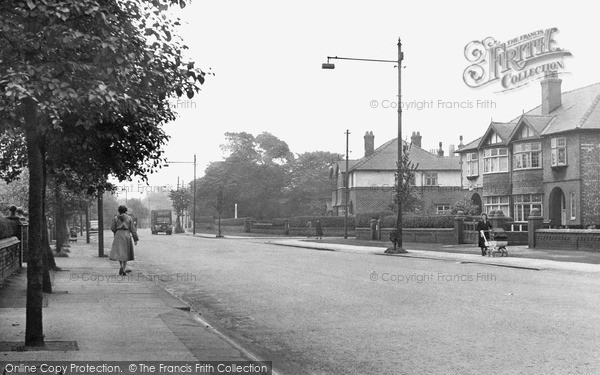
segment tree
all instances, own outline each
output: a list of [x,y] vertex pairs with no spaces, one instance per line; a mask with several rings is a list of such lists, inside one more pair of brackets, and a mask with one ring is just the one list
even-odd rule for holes
[[127,203],[128,213],[133,214],[138,220],[138,228],[140,225],[141,221],[148,219],[150,214],[149,210],[143,203],[141,199],[135,198],[130,198]]
[[297,216],[308,215],[323,215],[326,213],[327,201],[331,199],[331,189],[329,179],[329,171],[332,164],[342,159],[342,155],[323,151],[317,151],[313,152],[308,152],[298,155],[291,165],[290,172],[290,182],[288,190],[288,195],[289,199],[286,211],[289,214]]
[[[401,216],[403,211],[413,210],[419,203],[419,199],[415,193],[415,188],[413,184],[415,173],[419,167],[409,159],[409,147],[403,144],[403,151],[400,159],[397,163],[397,171],[395,175],[395,192],[393,200],[392,207],[398,213],[396,225],[396,229],[390,233],[390,239],[393,244],[393,250],[387,249],[396,253],[398,243],[402,244]],[[401,203],[402,211],[398,209],[399,203]]]
[[185,210],[188,209],[190,204],[192,200],[192,194],[186,189],[178,189],[176,190],[172,190],[169,192],[169,196],[172,201],[172,205],[177,217],[175,232],[180,233],[184,232],[181,226],[181,218],[183,215]]
[[[52,129],[62,129],[66,118],[76,113],[74,125],[93,132],[101,132],[100,125],[111,124],[127,130],[127,114],[140,126],[151,125],[157,126],[174,119],[175,115],[166,98],[172,94],[193,96],[204,81],[204,73],[182,59],[184,47],[174,36],[174,29],[180,22],[161,17],[170,4],[186,5],[184,0],[124,0],[120,1],[74,0],[47,0],[43,2],[6,0],[0,4],[0,131],[22,128],[27,149],[27,160],[29,171],[29,203],[30,227],[25,345],[44,346],[42,318],[42,298],[40,277],[43,222],[44,160],[44,136]],[[128,172],[117,161],[120,179]],[[145,167],[135,168],[144,174],[152,170]],[[112,133],[115,143],[123,142]],[[84,142],[83,147],[94,148]]]

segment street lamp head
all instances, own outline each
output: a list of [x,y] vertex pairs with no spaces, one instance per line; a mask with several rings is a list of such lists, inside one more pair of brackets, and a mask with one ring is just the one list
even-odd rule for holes
[[332,63],[328,63],[330,62],[326,63],[323,63],[322,65],[322,69],[334,69],[335,67],[336,66]]

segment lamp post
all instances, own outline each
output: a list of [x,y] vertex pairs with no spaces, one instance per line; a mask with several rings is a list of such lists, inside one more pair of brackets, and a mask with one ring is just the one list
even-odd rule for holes
[[193,182],[193,233],[195,236],[196,232],[196,164],[197,166],[196,159],[196,154],[194,154],[193,162],[179,161],[169,161],[168,160],[164,167],[168,167],[170,163],[171,164],[192,164],[194,165]]
[[398,184],[396,193],[397,195],[398,208],[396,226],[398,252],[403,252],[402,245],[402,213],[401,190],[401,186],[404,182],[402,179],[401,168],[401,164],[403,148],[402,141],[402,106],[400,105],[401,101],[401,75],[402,63],[404,55],[401,49],[401,41],[398,37],[398,56],[397,60],[366,59],[360,58],[336,57],[327,56],[327,63],[322,63],[322,69],[334,69],[335,65],[329,61],[332,60],[346,60],[359,61],[376,62],[393,63],[397,64],[398,74],[398,103],[397,107],[398,119],[397,127],[398,137],[397,164]]

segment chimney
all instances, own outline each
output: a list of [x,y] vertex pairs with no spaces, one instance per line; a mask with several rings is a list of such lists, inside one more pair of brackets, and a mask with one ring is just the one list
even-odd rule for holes
[[456,156],[454,155],[455,151],[455,145],[451,144],[449,147],[449,152],[448,156],[453,157],[451,156]]
[[420,148],[421,148],[421,142],[422,136],[421,138],[420,132],[416,132],[415,134],[414,130],[411,136],[411,141],[412,145],[414,145]]
[[444,152],[442,148],[442,142],[439,142],[439,148],[437,152],[439,157],[443,157],[444,156]]
[[374,152],[374,136],[372,130],[371,132],[367,131],[365,134],[364,139],[365,157],[367,157],[373,154]]
[[541,82],[542,94],[542,115],[548,115],[556,109],[561,106],[561,84],[562,80],[558,78],[557,74],[554,70],[554,72],[546,72],[544,78]]
[[458,147],[461,148],[464,146],[463,141],[463,137],[461,134],[459,137],[459,143]]

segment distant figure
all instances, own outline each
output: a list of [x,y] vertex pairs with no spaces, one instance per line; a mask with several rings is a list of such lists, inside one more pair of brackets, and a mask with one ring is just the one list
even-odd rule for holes
[[490,240],[490,236],[489,232],[492,228],[492,225],[488,219],[488,215],[482,212],[481,219],[477,225],[477,231],[479,235],[479,239],[478,243],[480,248],[481,248],[482,256],[485,256],[487,251],[487,241]]
[[317,218],[315,227],[316,229],[316,238],[318,239],[322,239],[323,233],[322,225],[319,219],[318,220]]
[[307,229],[307,233],[308,233],[307,237],[309,238],[311,237],[312,229],[312,222],[309,220],[306,225]]
[[109,257],[110,260],[119,261],[120,265],[119,275],[126,275],[126,271],[127,261],[134,260],[134,242],[137,246],[138,237],[135,225],[131,217],[125,213],[128,211],[126,206],[120,205],[118,209],[119,214],[114,217],[111,224],[111,230],[114,234],[114,238]]

